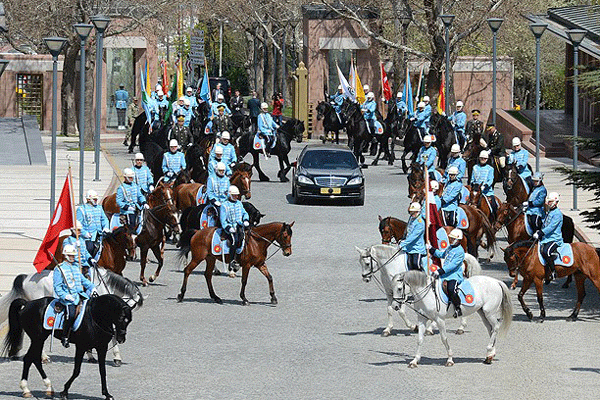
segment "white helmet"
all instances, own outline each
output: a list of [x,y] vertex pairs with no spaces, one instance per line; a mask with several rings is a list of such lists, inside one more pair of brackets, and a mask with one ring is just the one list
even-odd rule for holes
[[162,90],[162,88],[161,84],[158,84],[155,86],[155,90],[158,92],[160,90]]
[[135,175],[134,171],[130,168],[125,168],[123,171],[123,173],[124,177],[133,178],[135,177]]
[[224,95],[222,94],[218,94],[217,96],[217,100],[224,100]]
[[268,105],[266,102],[262,102],[264,103],[261,103],[261,109],[263,110],[267,110],[269,106]]
[[402,92],[398,92],[396,97],[398,98],[402,98],[403,97],[403,93]]
[[190,106],[191,104],[190,100],[186,98],[185,100],[184,98],[184,106]]
[[422,101],[418,103],[417,107],[420,109],[424,108],[427,105]]
[[342,90],[342,86],[340,84],[338,87],[338,90]]
[[237,186],[231,185],[229,188],[228,193],[229,191],[229,195],[240,195],[239,188],[238,190]]
[[420,203],[416,202],[412,202],[409,207],[408,211],[411,212],[419,212],[421,211],[421,207]]
[[137,154],[136,152],[134,159],[137,160],[142,160],[143,162],[144,158],[144,157],[142,153],[138,152]]
[[221,139],[225,139],[230,140],[231,138],[230,133],[227,131],[223,131],[221,135]]
[[423,97],[423,101],[427,103],[430,102],[430,97],[426,95],[426,96]]
[[186,91],[187,92],[193,92],[193,88],[191,86],[187,88]]
[[461,107],[461,109],[464,105],[462,101],[457,101],[456,104],[457,109],[459,107]]
[[218,162],[216,166],[216,170],[219,171],[225,171],[226,169],[226,167],[224,163],[222,162]]
[[178,100],[179,101],[184,102],[186,98],[185,96],[181,96]]
[[448,175],[458,175],[458,171],[459,172],[457,167],[455,166],[451,166],[448,170]]
[[550,203],[552,203],[556,204],[559,202],[560,198],[559,194],[556,192],[550,192],[547,197],[546,199],[546,203],[550,205]]
[[375,97],[374,93],[372,92],[368,92],[368,94],[366,96],[367,99],[374,99]]
[[215,154],[220,155],[224,154],[223,153],[223,147],[219,145],[215,146]]
[[76,250],[74,246],[70,244],[68,244],[64,246],[62,251],[63,255],[70,256],[74,256],[77,254]]
[[169,147],[178,147],[179,145],[177,140],[175,139],[171,139],[169,143]]
[[164,92],[160,89],[158,90],[157,91],[157,96],[164,96]]
[[99,196],[98,195],[96,191],[92,189],[91,189],[87,191],[86,195],[86,199],[98,199]]
[[520,138],[516,137],[515,136],[512,140],[512,144],[513,148],[515,146],[521,145],[521,141]]
[[479,155],[479,158],[487,159],[489,158],[489,154],[488,151],[484,150],[482,150]]
[[369,85],[365,84],[363,87],[364,92],[369,92],[370,90],[370,89]]
[[460,153],[460,145],[458,144],[453,144],[451,147],[451,153]]
[[431,190],[435,191],[438,190],[439,190],[439,183],[437,181],[433,180],[429,182],[431,183],[430,184]]
[[479,143],[480,146],[484,148],[488,147],[487,146],[487,145],[486,141],[482,138],[480,138]]
[[463,238],[463,232],[459,229],[455,228],[449,233],[448,237],[451,239],[455,239],[461,241]]
[[429,135],[425,135],[423,139],[423,143],[431,143],[432,141],[432,137]]

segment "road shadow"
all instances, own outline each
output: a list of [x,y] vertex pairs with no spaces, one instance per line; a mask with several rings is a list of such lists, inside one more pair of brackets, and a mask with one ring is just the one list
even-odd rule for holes
[[[339,335],[345,336],[349,336],[370,335],[381,336],[384,330],[383,326],[369,331],[365,331],[343,332],[338,332]],[[407,328],[403,329],[393,329],[390,336],[410,336],[414,334],[412,331]]]
[[580,367],[573,367],[569,370],[576,372],[589,372],[593,373],[600,374],[600,368],[596,368]]
[[[74,398],[84,400],[100,400],[105,398],[103,397],[89,396],[76,393],[72,392],[69,392],[69,398]],[[0,391],[0,398],[13,397],[19,398],[23,398],[22,392],[18,392]],[[46,396],[44,391],[33,390],[32,393],[33,398],[44,399],[49,398]],[[57,390],[53,398],[60,398],[60,390]]]
[[368,303],[372,303],[382,301],[387,301],[387,299],[385,298],[374,298],[372,299],[360,299],[357,301]]

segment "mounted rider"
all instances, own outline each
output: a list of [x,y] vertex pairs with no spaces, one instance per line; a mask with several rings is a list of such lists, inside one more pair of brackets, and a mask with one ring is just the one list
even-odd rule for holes
[[53,286],[55,298],[59,299],[59,302],[66,307],[66,316],[63,325],[63,336],[61,341],[63,346],[69,348],[69,337],[76,315],[76,308],[82,299],[89,299],[95,287],[81,272],[78,265],[74,262],[77,251],[75,247],[71,245],[66,245],[62,247],[65,260],[55,268],[53,275]]
[[454,128],[455,134],[462,150],[464,148],[467,142],[467,139],[465,133],[465,127],[467,119],[467,114],[462,110],[464,105],[462,101],[457,101],[456,106],[456,111],[451,115],[448,118]]
[[208,170],[209,176],[213,176],[216,175],[217,165],[222,162],[226,167],[225,172],[225,176],[231,176],[232,172],[230,166],[229,168],[223,159],[224,151],[222,144],[216,144],[211,151],[209,159]]
[[209,202],[218,209],[227,198],[229,187],[230,189],[230,180],[225,174],[226,169],[226,165],[219,161],[216,165],[215,172],[217,173],[209,175],[207,182],[207,197]]
[[462,157],[460,153],[461,149],[459,145],[455,143],[451,147],[450,155],[443,179],[443,183],[446,184],[449,179],[448,172],[451,167],[454,166],[458,168],[458,172],[457,179],[462,182],[462,178],[465,176],[466,168],[466,161]]
[[478,184],[482,195],[486,196],[492,209],[492,215],[496,217],[498,207],[494,193],[493,185],[494,183],[494,168],[490,165],[488,163],[489,156],[487,150],[482,150],[479,155],[479,163],[473,166],[473,170],[471,176],[471,185]]
[[508,165],[514,164],[520,177],[524,179],[530,189],[533,187],[533,183],[531,179],[532,174],[528,166],[529,152],[521,147],[521,141],[517,136],[512,139],[513,152],[509,155],[508,160]]
[[186,90],[185,98],[189,100],[191,109],[193,111],[198,108],[198,102],[196,97],[194,94],[194,89],[190,85]]
[[82,224],[82,235],[84,239],[91,241],[95,241],[101,236],[103,232],[109,232],[109,221],[101,205],[98,204],[98,199],[99,197],[96,191],[90,189],[86,194],[86,202],[78,207],[76,213],[76,220]]
[[152,91],[150,96],[152,99],[156,99],[157,97],[158,91],[163,89],[161,85],[162,84],[156,84],[155,89],[156,90]]
[[422,101],[418,103],[416,113],[411,118],[421,137],[427,136],[429,131],[430,118],[431,114],[426,111],[426,104]]
[[538,231],[542,228],[545,215],[544,205],[546,201],[547,194],[547,190],[543,184],[543,175],[538,172],[534,174],[532,179],[533,183],[533,189],[530,194],[527,202],[523,203],[526,217],[532,232]]
[[237,270],[236,253],[237,249],[241,247],[244,236],[244,228],[249,226],[249,215],[245,210],[240,200],[240,194],[239,189],[235,186],[231,186],[228,191],[228,196],[227,200],[222,202],[219,210],[221,226],[224,232],[229,238],[231,243],[230,248],[230,260],[229,271]]
[[376,130],[375,123],[377,119],[376,111],[377,107],[375,100],[375,96],[373,92],[368,92],[365,103],[362,104],[361,109],[363,116],[367,123],[367,127],[371,135],[376,135]]
[[455,309],[454,318],[462,316],[461,301],[456,288],[461,284],[464,279],[463,272],[463,264],[465,257],[465,252],[461,245],[463,234],[460,229],[455,228],[449,233],[448,237],[451,245],[444,251],[439,250],[431,247],[429,251],[433,256],[444,260],[443,268],[439,268],[431,273],[436,278],[438,277],[447,284],[447,293]]
[[194,139],[190,130],[189,126],[185,126],[185,116],[180,114],[177,118],[177,123],[172,126],[168,134],[167,139],[169,141],[174,139],[177,140],[178,144],[181,144],[182,149],[184,150],[193,145]]
[[134,182],[139,186],[141,191],[143,195],[147,197],[154,189],[154,179],[151,171],[147,165],[144,165],[144,157],[142,153],[136,153],[134,159],[135,164],[133,170],[135,175]]
[[501,170],[504,169],[506,160],[506,152],[504,143],[504,139],[503,135],[499,132],[493,124],[488,124],[486,129],[487,137],[487,146],[493,161],[497,160],[499,169]]
[[341,110],[341,107],[344,101],[345,97],[343,94],[343,90],[341,85],[339,85],[336,93],[329,96],[330,98],[330,103],[333,107],[339,118]]
[[456,227],[458,222],[456,215],[458,209],[461,196],[462,183],[457,179],[458,173],[458,168],[454,166],[448,170],[449,181],[445,186],[441,198],[441,205],[446,225]]
[[[177,118],[180,114],[185,116],[184,106],[185,100],[185,96],[181,96],[173,105],[172,114],[172,120],[174,125],[177,121]],[[181,114],[180,112],[181,109]]]
[[75,263],[79,266],[84,274],[86,274],[89,267],[89,259],[93,256],[88,252],[86,243],[84,238],[81,233],[82,231],[82,225],[80,221],[76,221],[75,226],[71,228],[71,235],[65,238],[62,244],[63,248],[67,245],[71,245],[75,247],[76,251],[75,259]]
[[229,116],[233,115],[232,114],[231,111],[225,102],[225,98],[223,94],[218,94],[217,97],[216,102],[212,103],[210,112],[209,117],[212,117],[218,115],[218,107],[223,105],[224,109],[224,113]]
[[134,181],[135,175],[134,171],[130,168],[126,168],[123,170],[124,182],[117,188],[116,195],[116,202],[120,209],[120,215],[127,217],[127,224],[132,232],[137,225],[137,220],[140,209],[148,208],[145,197],[143,196],[139,187]]
[[165,182],[169,182],[174,179],[177,174],[182,170],[186,169],[187,166],[184,154],[179,150],[179,145],[177,139],[171,139],[169,143],[169,152],[164,153],[163,157],[162,168],[165,178]]
[[558,249],[564,244],[562,234],[563,215],[558,207],[559,199],[559,194],[556,192],[552,192],[547,195],[546,204],[548,207],[548,212],[545,218],[541,229],[534,233],[533,238],[540,241],[541,254],[546,263],[546,268],[545,285],[551,281],[556,278],[554,259],[558,254]]
[[265,101],[261,105],[261,113],[258,117],[258,134],[265,142],[265,150],[267,155],[270,149],[275,145],[276,129],[280,128],[275,122],[272,117],[268,112],[268,105]]
[[[432,114],[432,107],[430,103],[430,97],[427,95],[425,95],[422,100],[425,104],[425,111],[428,115],[428,118],[430,118]],[[429,129],[429,120],[427,128]]]
[[429,175],[430,179],[435,180],[435,174],[434,176],[435,168],[435,160],[437,156],[437,150],[432,144],[432,139],[430,135],[426,135],[423,139],[423,145],[419,151],[416,160],[417,163],[421,164],[424,168],[428,170]]
[[165,115],[164,114],[168,108],[169,108],[170,104],[163,91],[159,90],[157,93],[156,104],[157,105],[159,114]]
[[221,137],[222,132],[227,131],[231,131],[233,127],[231,120],[229,116],[225,114],[225,105],[219,105],[217,108],[217,114],[211,118],[213,122],[212,128],[212,132],[216,134],[217,137]]
[[231,137],[229,131],[223,131],[221,137],[219,145],[223,148],[223,161],[227,167],[233,169],[233,168],[237,162],[237,156],[235,148],[231,142],[230,143]]
[[467,122],[465,130],[466,135],[467,139],[467,142],[471,141],[475,137],[482,137],[483,132],[484,128],[483,123],[479,118],[480,114],[480,110],[474,109],[472,112],[472,119]]
[[408,270],[422,270],[421,261],[422,257],[426,254],[426,250],[424,237],[425,233],[425,222],[421,215],[421,204],[414,202],[410,204],[408,211],[410,215],[410,217],[406,228],[405,239],[399,243],[399,248],[407,253],[407,266]]
[[396,111],[399,117],[403,118],[407,117],[408,113],[408,108],[406,103],[403,99],[403,94],[402,92],[398,92],[396,98]]

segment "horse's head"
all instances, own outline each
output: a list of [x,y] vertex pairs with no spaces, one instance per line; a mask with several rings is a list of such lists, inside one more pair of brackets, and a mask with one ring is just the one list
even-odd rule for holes
[[230,183],[238,188],[241,196],[245,196],[246,199],[251,199],[251,175],[249,172],[241,170],[237,170],[230,176]]
[[327,109],[327,103],[322,101],[320,102],[319,102],[316,108],[317,114],[317,120],[321,120],[324,116]]
[[303,139],[303,134],[305,130],[304,122],[297,119],[294,125],[294,137],[297,143],[301,143]]
[[127,261],[132,261],[135,257],[136,245],[134,240],[132,236],[128,231],[127,226],[121,226],[111,232],[105,234],[104,240],[109,242],[124,250],[126,255],[125,257]]
[[123,301],[123,303],[120,308],[120,313],[117,319],[114,324],[115,328],[115,339],[119,344],[123,344],[126,340],[127,327],[131,323],[132,319],[132,308]]
[[497,215],[496,220],[493,227],[496,231],[500,230],[501,228],[509,223],[511,218],[515,215],[516,212],[510,204],[511,203],[505,202],[507,203],[502,203],[499,207],[497,211]]
[[390,222],[391,217],[382,218],[381,216],[377,216],[379,217],[379,230],[382,240],[382,244],[390,244],[392,240],[393,236],[393,231]]
[[190,171],[186,169],[181,169],[178,173],[173,181],[173,187],[177,187],[178,185],[186,183],[190,183],[192,181]]
[[154,219],[165,225],[167,225],[172,229],[174,233],[179,234],[181,230],[179,222],[179,215],[178,211],[176,207],[173,203],[166,203],[148,210],[151,219]]
[[505,172],[504,174],[505,178],[503,182],[503,187],[504,185],[505,190],[512,190],[514,186],[517,182],[519,178],[519,176],[515,165],[513,164],[507,164],[505,168]]
[[283,223],[280,231],[276,238],[277,243],[279,244],[282,250],[284,256],[290,256],[292,253],[292,245],[291,241],[292,237],[292,229],[291,229],[295,222],[294,220],[291,224]]
[[359,254],[359,262],[361,266],[362,272],[362,278],[364,282],[369,283],[373,275],[375,268],[373,264],[374,260],[371,255],[370,248],[362,249],[355,246],[355,248]]
[[481,189],[481,185],[478,183],[473,183],[471,186],[471,190],[469,196],[469,202],[467,202],[471,205],[478,205],[481,199],[481,194],[482,196]]
[[155,207],[164,204],[174,204],[173,197],[173,192],[172,183],[165,183],[164,181],[160,181],[156,186],[154,190],[148,197],[148,203],[150,207]]

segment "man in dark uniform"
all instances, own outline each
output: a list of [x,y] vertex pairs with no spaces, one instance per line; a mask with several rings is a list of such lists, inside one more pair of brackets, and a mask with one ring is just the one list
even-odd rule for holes
[[470,141],[476,136],[481,137],[484,128],[483,123],[479,118],[480,114],[480,110],[474,109],[472,112],[472,119],[467,122],[466,129],[467,140]]
[[488,146],[490,153],[493,162],[497,162],[499,169],[501,170],[505,167],[506,163],[506,154],[503,135],[497,130],[493,124],[488,124],[486,130],[487,138],[484,138]]

